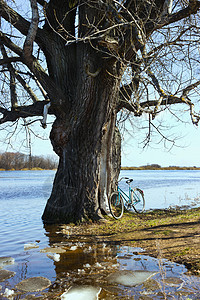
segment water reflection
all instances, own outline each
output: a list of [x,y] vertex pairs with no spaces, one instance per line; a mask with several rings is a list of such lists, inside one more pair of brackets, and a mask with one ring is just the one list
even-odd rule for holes
[[[60,260],[53,263],[54,264],[57,277],[54,285],[52,286],[51,293],[65,294],[66,298],[66,291],[73,287],[76,293],[76,287],[89,286],[101,289],[97,299],[147,299],[147,294],[150,299],[164,299],[173,295],[173,299],[197,299],[200,295],[196,287],[200,282],[197,277],[183,275],[188,270],[182,265],[176,264],[160,258],[160,260],[144,255],[142,249],[132,247],[122,246],[104,241],[93,236],[79,235],[71,235],[69,227],[46,226],[46,234],[49,239],[49,247],[54,251],[62,249],[65,250],[60,255]],[[109,280],[113,277],[115,280]]]
[[114,263],[112,264],[117,264],[117,254],[119,249],[119,245],[110,245],[103,242],[97,240],[93,238],[82,235],[77,236],[71,235],[68,232],[65,228],[54,226],[46,226],[45,224],[46,234],[49,239],[49,246],[55,249],[55,250],[61,248],[65,250],[65,252],[61,254],[59,262],[54,262],[57,276],[63,272],[76,272],[84,269],[85,272],[89,273],[88,271],[92,267],[98,268],[103,262],[103,265],[109,264]]
[[[21,255],[16,255],[15,260],[15,264],[3,265],[3,270],[5,269],[16,272],[11,278],[7,278],[1,282],[2,289],[0,299],[7,299],[7,295],[11,295],[9,299],[38,299],[63,299],[69,299],[70,295],[77,295],[75,300],[79,300],[79,295],[91,295],[91,297],[84,300],[97,299],[200,299],[200,294],[198,287],[200,284],[199,278],[192,276],[185,276],[186,268],[182,265],[176,264],[163,259],[158,259],[150,257],[144,254],[142,248],[137,248],[125,246],[106,241],[101,237],[90,236],[85,234],[72,234],[70,227],[64,226],[45,226],[45,234],[48,240],[47,244],[36,241],[38,248],[26,246]],[[30,292],[20,290],[21,282],[34,276],[33,280],[34,286],[37,276],[38,284],[41,285],[41,280],[44,281],[44,277],[50,280],[52,285],[44,290],[31,286],[32,282],[30,279]],[[13,262],[12,258],[6,257],[6,262]],[[31,242],[28,246],[34,246]]]

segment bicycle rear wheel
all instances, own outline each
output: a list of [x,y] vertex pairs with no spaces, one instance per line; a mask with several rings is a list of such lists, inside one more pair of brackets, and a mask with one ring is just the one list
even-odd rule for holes
[[111,195],[110,199],[109,197],[109,206],[111,214],[115,219],[120,219],[123,215],[124,210],[124,206],[123,199],[120,192],[113,192]]
[[134,188],[136,189],[132,190],[132,199],[133,203],[132,206],[136,213],[142,213],[144,211],[145,207],[145,202],[144,195],[143,191],[138,188]]

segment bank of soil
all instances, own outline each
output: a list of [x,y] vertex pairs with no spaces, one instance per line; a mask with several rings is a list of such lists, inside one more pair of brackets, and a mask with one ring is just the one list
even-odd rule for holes
[[96,240],[97,242],[114,243],[129,246],[140,247],[146,251],[141,253],[156,257],[164,258],[178,263],[183,264],[187,267],[189,273],[200,276],[200,208],[197,208],[189,210],[157,210],[146,212],[142,214],[130,213],[125,213],[121,220],[116,220],[107,217],[106,221],[96,224],[87,224],[79,226],[71,226],[71,234],[77,237],[83,235],[92,241]]

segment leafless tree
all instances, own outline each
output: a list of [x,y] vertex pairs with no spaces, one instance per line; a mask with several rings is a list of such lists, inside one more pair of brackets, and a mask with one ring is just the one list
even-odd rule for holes
[[[13,170],[29,169],[30,165],[30,156],[19,152],[3,152],[5,153],[0,153],[0,169],[6,170],[10,170],[15,169]],[[55,158],[50,156],[45,157],[39,156],[32,156],[31,159],[31,168],[38,168],[48,170],[56,169],[57,165],[57,162]]]
[[149,131],[147,143],[151,133],[152,121],[162,110],[170,110],[173,104],[183,104],[188,109],[193,123],[197,126],[200,116],[195,111],[195,105],[198,105],[199,89],[199,15],[200,1],[192,0],[126,0],[122,1],[112,0],[48,0],[30,0],[30,11],[20,12],[20,2],[0,0],[1,30],[0,34],[1,66],[1,89],[0,108],[1,116],[0,123],[13,122],[19,119],[32,118],[40,116],[42,127],[46,126],[46,113],[55,115],[55,119],[50,136],[54,151],[59,155],[60,160],[51,195],[47,203],[43,216],[44,222],[75,222],[87,219],[97,220],[102,217],[102,211],[106,210],[106,203],[120,169],[120,135],[116,127],[117,115],[122,119],[129,118],[131,113],[135,118],[145,114],[149,114]]

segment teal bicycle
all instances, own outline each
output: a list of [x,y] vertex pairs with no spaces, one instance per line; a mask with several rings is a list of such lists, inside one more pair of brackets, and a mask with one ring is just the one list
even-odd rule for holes
[[[115,219],[120,219],[123,215],[124,211],[124,207],[128,210],[135,209],[133,210],[137,213],[141,213],[143,212],[145,208],[145,204],[144,193],[141,189],[134,187],[136,188],[131,188],[130,184],[133,180],[126,177],[122,177],[118,182],[117,189],[118,190],[112,193],[110,198],[109,199],[109,206],[111,214]],[[119,186],[119,182],[124,179],[127,179],[126,182],[129,186],[129,190],[128,194],[123,191]]]

